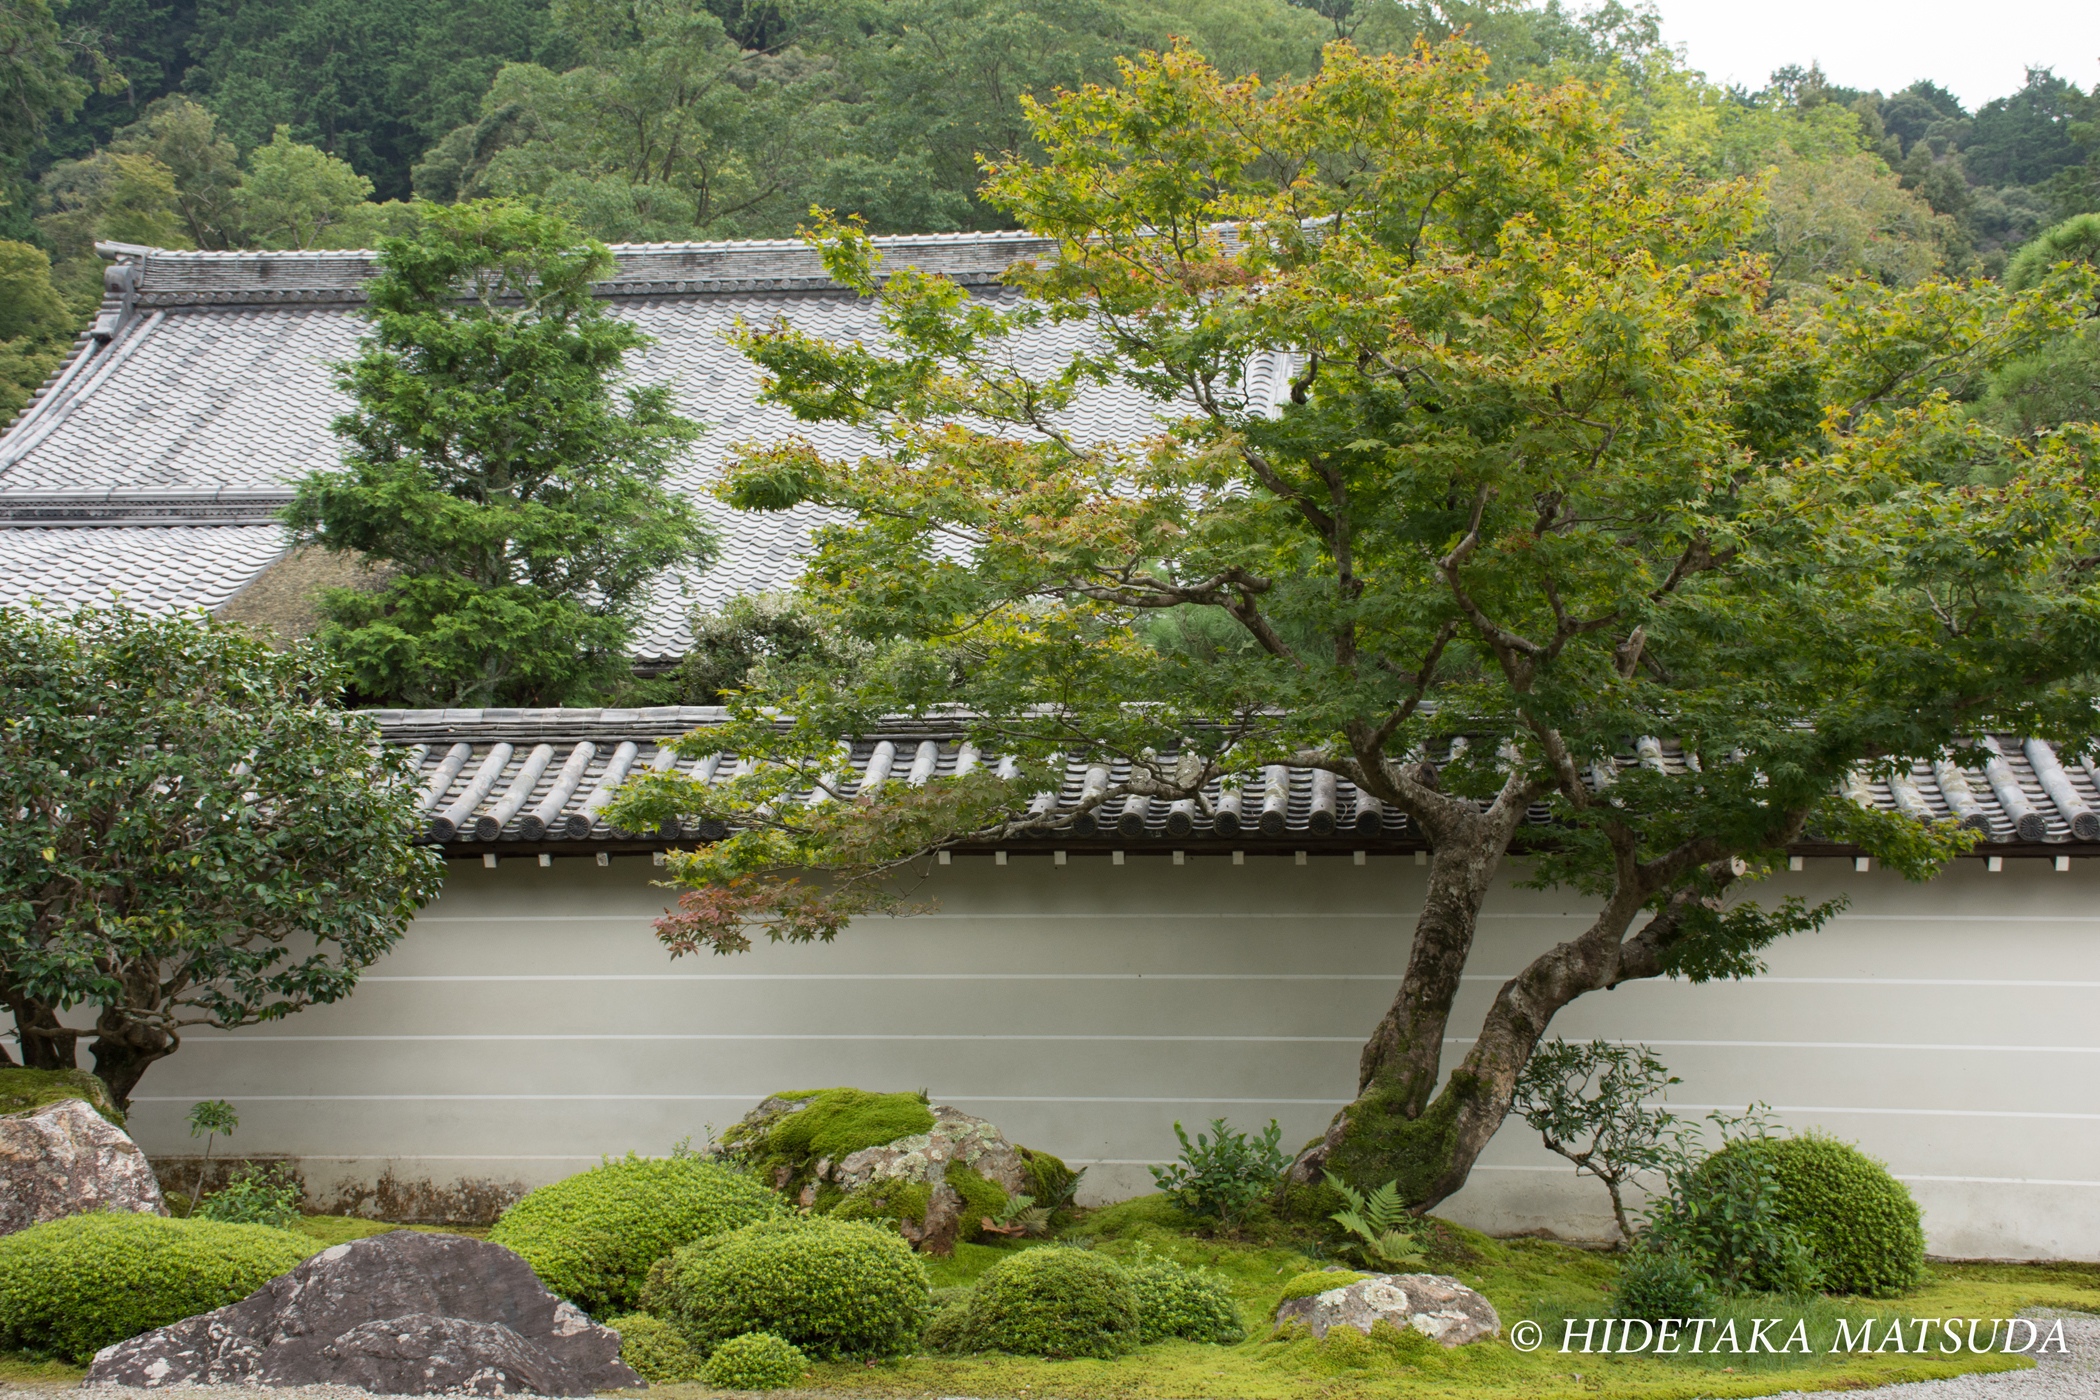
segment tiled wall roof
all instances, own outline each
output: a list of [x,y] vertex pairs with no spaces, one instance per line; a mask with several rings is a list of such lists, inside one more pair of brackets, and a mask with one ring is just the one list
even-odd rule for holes
[[[724,718],[718,708],[670,707],[644,710],[445,710],[376,712],[389,744],[412,747],[424,776],[423,808],[431,817],[430,839],[452,844],[501,845],[570,841],[640,841],[652,844],[719,837],[719,829],[620,833],[603,821],[601,808],[627,774],[656,770],[721,781],[738,771],[734,755],[683,759],[662,742]],[[1243,788],[1236,803],[1211,787],[1215,818],[1191,804],[1139,797],[1103,804],[1071,830],[1071,839],[1099,842],[1206,841],[1323,843],[1330,846],[1419,845],[1405,819],[1342,779],[1310,769],[1278,767]],[[2090,765],[2063,761],[2045,741],[1999,736],[1983,741],[2000,755],[1981,769],[1919,763],[1893,783],[1856,781],[1851,795],[1862,803],[1923,818],[1953,817],[1981,831],[1995,845],[2100,845],[2100,783]],[[951,729],[903,728],[853,745],[851,775],[841,776],[843,794],[859,792],[868,781],[922,781],[973,765],[998,768],[999,756],[964,749]],[[1125,778],[1124,766],[1070,763],[1056,803],[1073,811],[1090,795]],[[1644,740],[1620,764],[1688,772],[1685,756],[1673,743]],[[1550,811],[1542,804],[1529,814],[1534,825],[1547,824]]]

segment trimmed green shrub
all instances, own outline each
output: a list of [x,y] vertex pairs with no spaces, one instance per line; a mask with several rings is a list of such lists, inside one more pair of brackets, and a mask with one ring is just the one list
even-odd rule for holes
[[1086,1250],[1051,1246],[1024,1250],[984,1272],[973,1292],[962,1328],[965,1349],[1048,1357],[1113,1357],[1132,1349],[1141,1340],[1142,1326],[1137,1297],[1127,1272],[1110,1260]]
[[653,1384],[671,1384],[700,1379],[705,1371],[705,1358],[691,1348],[680,1333],[668,1323],[646,1314],[632,1313],[606,1319],[602,1325],[618,1334],[621,1340],[619,1357],[644,1380]]
[[783,1214],[783,1203],[760,1183],[716,1164],[695,1158],[645,1159],[630,1155],[534,1190],[507,1210],[487,1238],[521,1255],[548,1288],[595,1316],[632,1310],[651,1267],[681,1245]]
[[1780,1215],[1792,1226],[1814,1257],[1823,1291],[1887,1299],[1915,1286],[1924,1274],[1924,1243],[1920,1209],[1906,1187],[1879,1162],[1852,1145],[1812,1131],[1798,1136],[1745,1143],[1765,1156],[1777,1176],[1782,1193]]
[[778,1336],[763,1331],[741,1335],[724,1342],[707,1362],[704,1377],[709,1385],[722,1390],[753,1391],[782,1388],[792,1385],[809,1369],[809,1360],[801,1350]]
[[922,1350],[931,1353],[954,1353],[968,1351],[967,1322],[969,1310],[968,1290],[957,1290],[965,1296],[936,1301],[932,1315],[922,1335],[920,1346]]
[[1656,1321],[1668,1318],[1687,1318],[1708,1315],[1719,1301],[1699,1263],[1677,1252],[1641,1251],[1628,1256],[1622,1265],[1614,1290],[1612,1317]]
[[1198,1342],[1233,1343],[1245,1338],[1229,1286],[1220,1277],[1207,1271],[1186,1268],[1169,1260],[1142,1258],[1125,1269],[1138,1308],[1141,1342],[1149,1343],[1175,1337]]
[[40,1224],[0,1239],[0,1348],[57,1356],[85,1365],[101,1347],[238,1301],[305,1260],[318,1246],[304,1237],[260,1226],[174,1219],[139,1214],[94,1211]]
[[918,1259],[898,1235],[877,1225],[828,1217],[770,1220],[683,1246],[652,1269],[642,1293],[644,1309],[676,1326],[691,1345],[705,1353],[746,1332],[769,1331],[819,1359],[905,1354],[919,1340],[930,1310],[930,1286]]
[[1333,1289],[1343,1288],[1373,1276],[1369,1274],[1345,1270],[1328,1270],[1302,1273],[1292,1278],[1286,1285],[1279,1298],[1278,1303],[1314,1296]]

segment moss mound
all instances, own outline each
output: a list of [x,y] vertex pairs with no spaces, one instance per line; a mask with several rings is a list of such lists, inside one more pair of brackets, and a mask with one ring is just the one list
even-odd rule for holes
[[682,1245],[782,1214],[782,1203],[759,1182],[718,1165],[694,1159],[645,1159],[629,1156],[532,1191],[507,1210],[487,1238],[521,1255],[548,1288],[595,1316],[632,1310],[651,1267]]
[[1755,1150],[1772,1165],[1783,1192],[1782,1218],[1797,1231],[1819,1265],[1822,1291],[1881,1298],[1893,1297],[1917,1285],[1924,1276],[1924,1242],[1920,1209],[1906,1188],[1882,1164],[1851,1145],[1817,1132],[1792,1137],[1742,1140],[1732,1144],[1719,1155]]
[[721,1145],[755,1166],[764,1180],[783,1190],[797,1190],[813,1176],[816,1162],[822,1159],[835,1162],[856,1151],[931,1130],[935,1121],[926,1099],[914,1093],[880,1093],[845,1087],[819,1090],[792,1091],[773,1094],[748,1117],[722,1134]]
[[709,1354],[730,1339],[749,1332],[770,1332],[824,1361],[847,1356],[885,1357],[909,1351],[920,1337],[930,1311],[931,1289],[917,1257],[897,1234],[878,1225],[824,1217],[771,1220],[698,1241],[676,1251],[652,1269],[642,1295],[646,1310],[676,1326],[692,1347]]
[[756,1391],[788,1387],[796,1383],[809,1368],[809,1360],[800,1349],[778,1336],[756,1331],[723,1342],[706,1364],[705,1377],[708,1384],[722,1390]]
[[66,1099],[78,1099],[87,1103],[111,1123],[121,1128],[126,1126],[126,1116],[117,1108],[104,1083],[92,1073],[80,1070],[38,1070],[9,1067],[0,1069],[0,1115],[34,1111]]
[[621,1340],[619,1358],[645,1380],[653,1384],[670,1384],[700,1379],[705,1367],[705,1359],[692,1349],[677,1330],[667,1323],[645,1314],[632,1313],[606,1319],[602,1325],[617,1333]]
[[101,1347],[236,1302],[305,1260],[315,1249],[314,1242],[288,1232],[259,1226],[170,1219],[152,1215],[94,1212],[49,1222],[0,1238],[0,1348],[61,1357],[85,1365]]
[[1144,1329],[1137,1295],[1127,1271],[1108,1259],[1087,1250],[1050,1246],[1026,1250],[985,1271],[972,1294],[960,1328],[959,1349],[1056,1358],[1118,1356],[1140,1343]]

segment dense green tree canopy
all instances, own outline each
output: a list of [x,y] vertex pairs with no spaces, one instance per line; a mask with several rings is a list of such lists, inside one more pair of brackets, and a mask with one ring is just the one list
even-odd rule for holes
[[334,424],[346,447],[343,470],[314,473],[301,483],[289,516],[302,539],[362,556],[384,574],[371,590],[339,589],[325,595],[323,639],[348,665],[357,692],[369,700],[420,705],[551,704],[618,667],[649,581],[666,567],[705,560],[712,548],[687,500],[666,490],[665,479],[698,428],[674,412],[664,386],[616,387],[625,356],[648,341],[593,297],[590,284],[609,270],[610,253],[552,217],[500,202],[435,209],[415,237],[385,240],[368,294],[371,329],[358,359],[340,367],[339,384],[357,405]]
[[[382,749],[374,724],[340,708],[341,673],[312,647],[278,650],[240,629],[199,617],[154,618],[119,608],[82,610],[69,620],[0,608],[0,683],[10,700],[0,722],[0,799],[11,818],[0,826],[0,1000],[13,1015],[28,1066],[71,1068],[78,1038],[91,1037],[95,1068],[121,1107],[150,1065],[177,1051],[187,1026],[230,1028],[277,1018],[349,995],[361,971],[399,940],[414,912],[436,894],[442,858],[412,841],[420,833],[411,775],[399,751]],[[92,1031],[68,1030],[58,1013],[82,1003],[97,1009]]]
[[[1516,1073],[1559,1008],[1632,977],[1750,975],[1764,944],[1830,914],[1745,890],[1810,826],[1920,875],[1960,848],[1958,834],[1834,797],[1849,773],[1965,745],[1978,728],[2087,738],[2100,610],[2091,431],[2024,444],[1987,438],[1950,398],[2073,315],[2061,292],[1862,281],[1804,314],[1766,299],[1767,264],[1743,248],[1760,216],[1757,181],[1707,181],[1638,155],[1592,90],[1483,85],[1488,55],[1455,41],[1401,60],[1331,45],[1316,79],[1272,91],[1228,81],[1184,48],[1033,113],[1045,160],[996,166],[986,195],[1061,252],[1012,276],[1018,298],[976,298],[937,278],[883,269],[859,228],[831,224],[819,239],[836,277],[878,302],[885,333],[846,345],[776,326],[743,335],[773,403],[878,435],[880,451],[841,461],[794,442],[750,451],[723,488],[745,510],[821,502],[850,517],[823,535],[803,584],[808,604],[862,652],[768,660],[733,704],[741,723],[686,743],[744,755],[747,776],[725,789],[643,778],[617,819],[643,829],[672,811],[733,824],[730,840],[673,860],[690,893],[658,927],[674,951],[836,935],[853,915],[886,909],[932,848],[1067,829],[1031,805],[1057,754],[1102,765],[1088,802],[1196,801],[1285,761],[1337,773],[1404,815],[1434,849],[1398,998],[1365,1047],[1357,1098],[1297,1170],[1310,1183],[1330,1165],[1366,1188],[1394,1179],[1419,1208],[1453,1193],[1507,1109]],[[1533,877],[1589,899],[1595,923],[1506,983],[1455,1068],[1443,1058],[1480,903],[1520,839]],[[823,803],[802,799],[837,764],[836,744],[904,713],[1020,761],[1012,781],[986,773]],[[1156,399],[1163,426],[1143,443],[1080,442],[1060,428],[1060,409],[1097,380]],[[1097,341],[1052,372],[1017,372],[1008,337],[1073,318],[1096,326]],[[1699,760],[1682,776],[1615,762],[1636,735],[1674,739]],[[1950,462],[1996,453],[2012,485],[1990,492],[1941,485]],[[1295,375],[1281,404],[1248,389],[1247,365],[1280,353]],[[1156,617],[1206,619],[1180,633],[1206,645],[1160,645]],[[1550,840],[1525,838],[1535,804],[1555,814]]]

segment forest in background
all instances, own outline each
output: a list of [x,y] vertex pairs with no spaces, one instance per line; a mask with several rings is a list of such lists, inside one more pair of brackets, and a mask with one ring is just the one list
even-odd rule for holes
[[1022,97],[1116,78],[1116,61],[1185,37],[1220,69],[1273,83],[1310,74],[1332,39],[1386,52],[1462,30],[1493,57],[1493,82],[1585,80],[1608,90],[1636,144],[1713,179],[1765,172],[1770,196],[1757,241],[1773,260],[1774,296],[1811,295],[1833,276],[1909,285],[1932,275],[1993,276],[2044,227],[2100,207],[2100,94],[2036,68],[2020,89],[1970,111],[1927,77],[1895,94],[1851,89],[1816,69],[1784,68],[1760,91],[1718,87],[1684,65],[1650,9],[1611,2],[1587,10],[1512,0],[467,0],[0,0],[0,416],[12,412],[55,363],[102,294],[96,239],[199,249],[360,247],[415,226],[418,205],[504,195],[537,203],[609,242],[791,236],[813,205],[863,217],[876,232],[983,230],[1008,222],[977,196],[977,155],[1031,151]]

